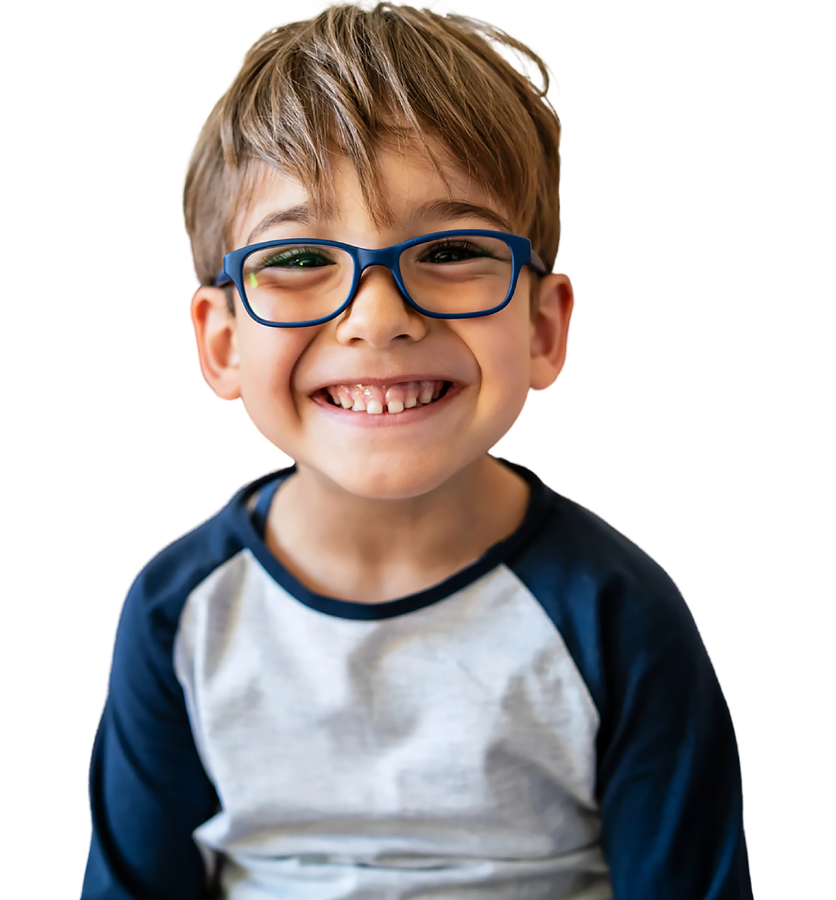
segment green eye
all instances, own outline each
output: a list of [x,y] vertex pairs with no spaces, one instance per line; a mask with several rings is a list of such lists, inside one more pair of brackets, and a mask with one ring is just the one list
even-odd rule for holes
[[273,253],[261,261],[261,266],[266,267],[311,268],[333,265],[333,260],[324,253],[313,248],[302,248],[294,247]]

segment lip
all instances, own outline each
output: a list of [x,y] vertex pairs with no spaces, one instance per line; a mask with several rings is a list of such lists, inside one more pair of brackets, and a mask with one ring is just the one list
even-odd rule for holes
[[[331,416],[337,421],[361,427],[387,427],[422,423],[433,416],[444,412],[456,398],[460,396],[465,387],[462,383],[440,378],[434,380],[444,380],[452,383],[444,396],[425,406],[418,406],[395,413],[370,414],[366,412],[347,410],[329,403],[322,394],[320,389],[309,398],[319,409]],[[337,382],[341,384],[393,384],[403,380],[424,380],[418,377],[393,381],[380,379],[352,382]],[[323,387],[335,384],[333,381]]]

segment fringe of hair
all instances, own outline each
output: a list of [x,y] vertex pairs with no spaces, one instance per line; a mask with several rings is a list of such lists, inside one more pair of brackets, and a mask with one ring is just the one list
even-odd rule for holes
[[[333,203],[332,161],[334,153],[346,156],[355,169],[364,200],[376,224],[388,222],[390,216],[375,162],[381,141],[418,142],[446,183],[443,167],[431,144],[434,140],[464,172],[487,189],[518,224],[548,266],[553,264],[559,241],[559,118],[545,97],[550,81],[545,64],[533,51],[498,28],[468,17],[445,15],[384,2],[367,11],[356,5],[334,5],[313,19],[276,28],[260,38],[249,51],[240,72],[205,122],[190,162],[184,190],[184,213],[199,281],[211,285],[230,246],[235,223],[257,190],[261,162],[294,178],[305,187],[316,210],[326,213]],[[502,56],[499,50],[533,64],[543,81],[540,88]]]

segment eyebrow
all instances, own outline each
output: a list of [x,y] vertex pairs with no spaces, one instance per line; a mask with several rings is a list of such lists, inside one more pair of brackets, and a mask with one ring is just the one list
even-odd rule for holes
[[[450,220],[470,218],[480,218],[504,232],[513,233],[513,226],[500,214],[491,208],[466,202],[438,199],[423,204],[416,208],[414,217],[424,219],[441,219]],[[260,221],[249,234],[246,240],[247,245],[252,244],[259,235],[272,228],[289,222],[311,226],[315,220],[311,206],[305,202],[270,214]]]
[[310,205],[305,202],[292,207],[272,213],[260,221],[250,233],[245,241],[247,245],[252,244],[257,236],[275,226],[289,222],[311,225],[314,219]]

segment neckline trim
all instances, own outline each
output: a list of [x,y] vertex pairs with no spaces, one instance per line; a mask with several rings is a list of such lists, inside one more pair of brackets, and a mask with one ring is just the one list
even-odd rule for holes
[[519,475],[528,483],[530,490],[529,502],[522,522],[512,534],[489,547],[478,559],[439,583],[416,593],[380,603],[368,604],[345,600],[315,593],[304,586],[276,559],[266,546],[264,532],[267,514],[272,500],[281,484],[297,470],[295,465],[266,475],[243,488],[232,500],[233,514],[244,544],[273,579],[298,602],[326,615],[339,618],[359,620],[382,620],[408,614],[432,605],[458,592],[508,560],[524,546],[538,529],[549,505],[549,490],[536,475],[524,467],[496,457],[498,461]]

